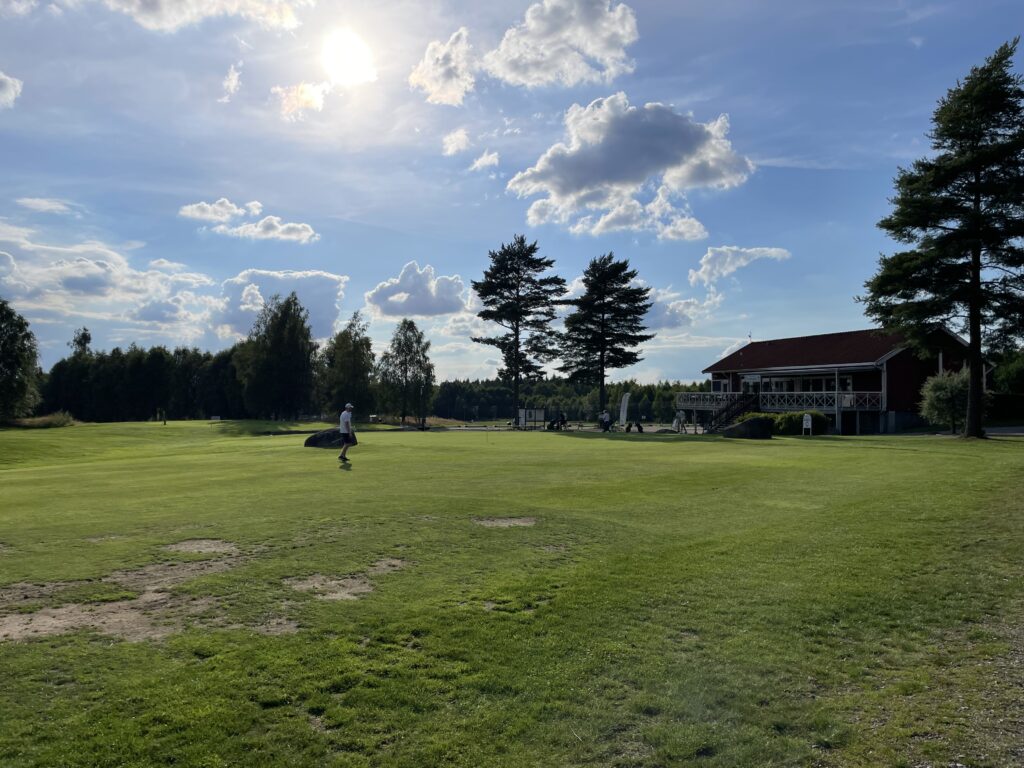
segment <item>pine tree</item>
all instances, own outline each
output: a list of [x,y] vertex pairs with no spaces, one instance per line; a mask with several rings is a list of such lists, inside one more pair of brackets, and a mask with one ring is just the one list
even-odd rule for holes
[[1024,79],[1009,69],[1020,38],[1001,46],[982,66],[976,67],[941,99],[933,115],[932,145],[934,156],[915,161],[909,169],[899,169],[892,213],[878,224],[895,240],[913,247],[880,259],[878,272],[866,283],[865,312],[888,329],[900,330],[920,346],[938,323],[958,322],[968,332],[969,389],[965,435],[983,437],[982,418],[984,362],[982,352],[984,332],[1004,337],[1019,336],[1024,329],[1024,173]]
[[566,319],[562,357],[564,362],[558,369],[568,374],[571,380],[597,384],[599,388],[599,410],[604,409],[607,401],[606,380],[608,370],[630,366],[642,360],[636,347],[655,336],[644,332],[643,320],[652,303],[649,297],[651,289],[633,285],[638,271],[630,269],[628,260],[616,261],[612,252],[592,260],[583,275],[585,293],[581,297],[565,302],[575,309]]
[[499,377],[511,383],[514,413],[518,415],[521,383],[543,377],[542,365],[557,355],[557,334],[551,326],[557,302],[567,292],[564,279],[554,275],[542,276],[555,265],[553,260],[539,257],[537,242],[527,244],[524,235],[515,235],[511,243],[502,245],[498,251],[490,251],[491,266],[485,271],[483,280],[471,282],[484,307],[477,315],[483,320],[492,322],[505,329],[505,333],[491,337],[473,337],[473,341],[496,347],[501,353],[504,367],[498,371]]

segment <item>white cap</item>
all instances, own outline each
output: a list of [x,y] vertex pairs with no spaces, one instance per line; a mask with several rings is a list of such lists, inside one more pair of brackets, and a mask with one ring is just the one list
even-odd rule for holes
[[346,409],[350,408],[354,408],[353,404],[351,403],[346,403],[345,407]]

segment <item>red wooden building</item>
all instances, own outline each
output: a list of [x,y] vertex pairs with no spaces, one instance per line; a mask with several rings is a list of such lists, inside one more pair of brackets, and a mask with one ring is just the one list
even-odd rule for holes
[[945,329],[938,330],[930,336],[926,356],[920,357],[900,334],[874,330],[853,331],[749,343],[702,371],[711,375],[712,393],[680,393],[676,406],[685,411],[704,412],[703,420],[713,426],[725,424],[744,411],[774,412],[816,410],[826,414],[839,434],[894,432],[921,421],[917,415],[922,385],[927,378],[942,370],[960,370],[966,358],[967,342]]

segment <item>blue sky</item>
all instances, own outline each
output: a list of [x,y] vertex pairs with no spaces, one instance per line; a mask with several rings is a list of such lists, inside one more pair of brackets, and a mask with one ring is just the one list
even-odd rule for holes
[[887,212],[895,169],[928,152],[926,134],[935,103],[954,82],[1024,27],[1024,5],[1017,0],[910,2],[803,0],[769,3],[752,0],[468,2],[281,0],[0,0],[0,295],[31,321],[46,369],[64,355],[75,327],[89,326],[96,348],[160,344],[220,350],[246,333],[263,299],[295,290],[309,311],[316,336],[326,337],[358,309],[365,314],[379,352],[402,316],[412,317],[426,331],[441,378],[493,376],[493,350],[469,339],[484,332],[469,285],[488,265],[487,253],[522,232],[573,282],[593,257],[612,251],[628,259],[657,298],[648,321],[656,334],[639,365],[615,374],[644,380],[700,378],[700,370],[744,341],[868,327],[854,298],[890,244],[874,225]]

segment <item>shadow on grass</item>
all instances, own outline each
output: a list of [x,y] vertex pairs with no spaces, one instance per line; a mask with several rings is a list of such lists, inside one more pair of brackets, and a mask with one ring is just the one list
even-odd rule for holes
[[220,434],[232,436],[259,436],[301,434],[311,434],[336,426],[332,423],[258,420],[224,420],[210,422],[210,427]]

